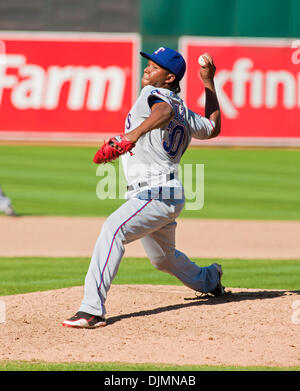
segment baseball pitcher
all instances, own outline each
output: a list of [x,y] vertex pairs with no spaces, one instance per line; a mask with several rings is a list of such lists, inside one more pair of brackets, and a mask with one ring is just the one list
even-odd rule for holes
[[205,116],[200,115],[188,109],[183,100],[177,95],[180,91],[179,83],[184,75],[186,68],[185,60],[178,52],[166,47],[161,47],[151,54],[141,52],[142,56],[148,59],[148,64],[145,68],[141,83],[142,87],[141,93],[126,118],[124,134],[112,138],[99,149],[94,157],[94,163],[99,164],[109,162],[121,156],[124,171],[127,182],[127,200],[122,206],[109,216],[103,225],[95,246],[85,281],[83,300],[76,314],[63,322],[63,327],[92,328],[106,325],[105,316],[106,312],[105,303],[112,281],[116,274],[127,244],[139,238],[153,266],[159,270],[173,275],[188,287],[196,291],[219,296],[224,295],[224,288],[221,283],[222,270],[221,265],[214,263],[207,267],[200,267],[191,261],[187,255],[176,249],[175,242],[176,219],[184,207],[184,189],[178,177],[178,165],[192,138],[209,139],[219,135],[221,127],[221,115],[214,84],[215,65],[211,56],[207,53],[202,56],[200,74],[206,93]]

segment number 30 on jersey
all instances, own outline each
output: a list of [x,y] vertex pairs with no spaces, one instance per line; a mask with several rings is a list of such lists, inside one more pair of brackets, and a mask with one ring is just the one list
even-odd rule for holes
[[180,124],[176,123],[175,121],[171,121],[169,124],[167,129],[168,133],[168,139],[167,141],[163,141],[163,147],[170,157],[173,158],[177,155],[178,151],[183,139],[184,133],[184,127]]

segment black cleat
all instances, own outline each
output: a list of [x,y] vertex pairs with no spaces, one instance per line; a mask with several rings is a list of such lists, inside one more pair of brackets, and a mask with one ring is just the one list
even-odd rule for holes
[[217,297],[221,296],[225,294],[225,288],[222,286],[221,281],[222,275],[223,273],[221,265],[214,263],[214,264],[218,271],[219,275],[219,281],[214,290],[210,291],[209,294],[210,292],[213,296]]
[[83,328],[93,328],[102,327],[106,326],[106,321],[104,317],[89,314],[84,312],[77,312],[74,316],[64,321],[63,324],[64,327]]

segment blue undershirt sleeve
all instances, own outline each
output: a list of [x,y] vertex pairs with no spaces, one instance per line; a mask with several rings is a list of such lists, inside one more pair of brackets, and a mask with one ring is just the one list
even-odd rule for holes
[[165,102],[164,100],[160,99],[155,96],[151,97],[151,95],[148,99],[148,103],[150,107],[150,108],[156,103]]

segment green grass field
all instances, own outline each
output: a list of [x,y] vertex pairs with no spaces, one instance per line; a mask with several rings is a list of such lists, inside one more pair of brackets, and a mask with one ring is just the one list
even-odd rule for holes
[[[204,164],[205,176],[204,207],[197,211],[184,210],[180,217],[252,219],[300,220],[300,151],[279,149],[216,149],[189,149],[183,157],[182,164]],[[0,145],[0,183],[3,189],[12,200],[19,215],[54,215],[77,216],[107,216],[123,203],[124,199],[115,199],[99,200],[96,195],[96,186],[100,179],[96,174],[97,166],[91,161],[97,148],[91,147],[17,146]],[[192,189],[197,190],[194,182]],[[118,170],[118,161],[114,165]]]
[[247,367],[225,366],[199,366],[195,365],[191,366],[180,366],[149,364],[135,364],[113,363],[55,363],[33,362],[24,362],[20,361],[4,362],[0,362],[0,371],[131,371],[129,372],[136,371],[162,371],[166,372],[170,371],[174,372],[179,371],[251,371],[300,371],[299,367],[285,367],[281,368],[273,367],[261,367],[257,366]]
[[[0,296],[55,289],[83,285],[90,260],[89,258],[0,258],[1,279],[0,284]],[[300,260],[267,260],[227,259],[221,261],[217,259],[193,259],[193,261],[202,266],[206,266],[215,261],[221,262],[224,271],[223,284],[228,287],[237,288],[242,287],[246,288],[273,289],[300,290]],[[165,273],[159,272],[151,265],[149,260],[144,258],[123,258],[118,273],[113,282],[115,284],[141,284],[164,285],[181,285],[176,278]]]

